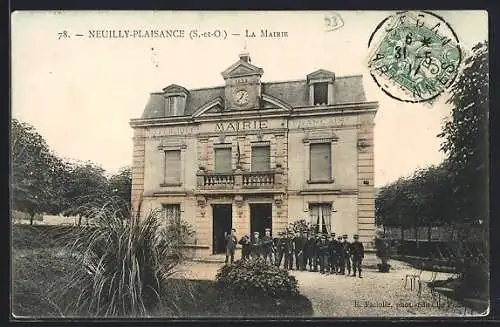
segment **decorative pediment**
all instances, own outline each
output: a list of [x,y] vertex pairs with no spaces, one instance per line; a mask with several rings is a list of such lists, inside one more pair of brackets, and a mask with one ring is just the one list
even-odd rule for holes
[[263,69],[255,66],[245,61],[240,59],[239,61],[232,65],[224,71],[221,73],[224,79],[235,77],[255,75],[257,75],[261,76],[263,73]]
[[199,108],[194,112],[193,117],[198,117],[206,113],[217,113],[221,111],[224,107],[224,102],[222,98],[218,97],[214,99],[205,104]]
[[266,94],[262,94],[262,101],[266,102],[274,106],[287,111],[292,111],[292,106],[277,98]]
[[335,80],[335,73],[332,72],[324,69],[320,69],[307,75],[307,79],[308,83],[312,81],[321,80],[331,80],[331,81]]
[[189,94],[189,91],[183,87],[175,84],[172,84],[162,89],[165,94],[174,94],[183,93],[187,95]]

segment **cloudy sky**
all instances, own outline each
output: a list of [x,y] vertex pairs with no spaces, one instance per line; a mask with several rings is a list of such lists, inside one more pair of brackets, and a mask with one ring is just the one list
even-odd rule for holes
[[[33,124],[55,152],[62,157],[96,162],[111,173],[132,163],[132,130],[129,126],[129,119],[140,117],[150,92],[155,92],[174,82],[189,89],[223,85],[222,71],[236,61],[245,44],[252,57],[252,63],[264,69],[263,81],[291,80],[302,79],[309,73],[321,68],[333,71],[337,76],[363,74],[367,100],[379,102],[375,131],[375,185],[381,186],[413,171],[417,168],[440,163],[445,156],[439,151],[440,141],[436,136],[440,131],[443,119],[449,115],[451,108],[445,102],[446,94],[431,106],[398,102],[389,97],[376,86],[367,71],[368,39],[377,25],[391,13],[382,11],[336,11],[343,21],[343,27],[333,31],[327,31],[325,17],[329,12],[36,12],[15,12],[12,17],[12,116]],[[463,48],[469,50],[476,43],[487,39],[487,13],[482,11],[437,12],[447,21],[456,33]],[[90,31],[103,30],[152,30],[185,29],[186,37],[178,39],[154,38],[89,38]],[[258,33],[262,29],[288,33],[288,37],[279,39],[244,38],[245,30]],[[226,39],[211,38],[192,40],[188,34],[192,29],[200,32],[220,30],[229,33]]]

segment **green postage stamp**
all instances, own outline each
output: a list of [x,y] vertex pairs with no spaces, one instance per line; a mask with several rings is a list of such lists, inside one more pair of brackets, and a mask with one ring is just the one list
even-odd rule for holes
[[451,85],[457,76],[462,60],[462,53],[457,36],[449,24],[436,14],[428,12],[406,12],[398,13],[388,17],[380,23],[370,37],[368,46],[370,50],[368,65],[370,73],[377,84],[388,96],[401,101],[417,103],[422,102],[432,102]]

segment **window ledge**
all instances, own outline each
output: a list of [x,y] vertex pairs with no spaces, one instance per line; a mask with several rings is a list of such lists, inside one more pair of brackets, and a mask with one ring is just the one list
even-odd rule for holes
[[334,180],[333,179],[330,179],[326,180],[307,180],[307,183],[310,184],[329,184],[334,183]]
[[160,187],[178,187],[182,186],[182,183],[164,183],[160,184]]

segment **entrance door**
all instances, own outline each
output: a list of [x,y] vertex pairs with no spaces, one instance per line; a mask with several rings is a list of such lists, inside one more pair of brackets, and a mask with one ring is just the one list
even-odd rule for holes
[[232,228],[232,204],[218,204],[213,206],[213,254],[225,253],[225,233],[230,233]]
[[260,236],[264,235],[266,227],[267,228],[271,229],[271,236],[272,234],[272,204],[268,203],[261,203],[257,204],[250,204],[250,225],[251,229],[252,237],[254,232],[259,232]]

